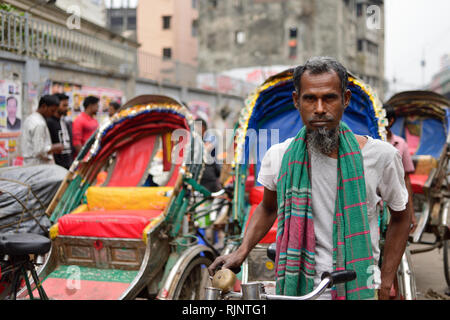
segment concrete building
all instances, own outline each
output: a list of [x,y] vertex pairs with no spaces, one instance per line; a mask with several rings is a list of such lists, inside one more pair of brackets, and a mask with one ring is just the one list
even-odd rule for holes
[[[343,63],[346,67],[376,89],[382,99],[384,72],[384,1],[366,0],[236,0],[229,1],[201,0],[199,16],[199,72],[203,74],[217,74],[254,67],[253,71],[248,71],[246,79],[261,68],[263,77],[278,72],[282,69],[304,63],[309,57],[319,55],[333,56]],[[278,66],[271,70],[269,66]],[[259,82],[264,79],[255,78]]]
[[154,0],[150,1],[139,1],[137,7],[137,41],[141,44],[139,56],[139,66],[143,76],[151,77],[153,79],[164,81],[173,81],[174,79],[179,83],[195,84],[195,78],[197,70],[197,33],[198,17],[197,0]]

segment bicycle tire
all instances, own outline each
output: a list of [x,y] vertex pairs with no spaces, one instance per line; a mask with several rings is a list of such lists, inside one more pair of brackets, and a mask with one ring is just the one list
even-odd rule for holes
[[450,289],[450,245],[450,240],[444,240],[443,243],[443,248],[444,252],[443,253],[444,273],[447,284],[447,285]]
[[[188,265],[180,278],[176,287],[174,291],[173,300],[204,300],[204,289],[206,282],[209,278],[209,274],[206,268],[208,266],[213,262],[210,258],[206,257],[198,256],[191,261]],[[190,280],[190,287],[187,287],[186,282],[191,279],[194,277],[194,282]],[[195,273],[197,273],[198,278],[195,279]],[[202,269],[202,265],[205,266]],[[198,280],[197,284],[195,280]]]

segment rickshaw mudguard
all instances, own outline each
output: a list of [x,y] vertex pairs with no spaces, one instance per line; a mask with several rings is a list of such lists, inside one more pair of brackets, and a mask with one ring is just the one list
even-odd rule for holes
[[208,257],[213,261],[215,257],[215,255],[212,249],[203,245],[195,245],[185,250],[179,257],[173,266],[171,266],[171,270],[168,275],[166,279],[163,280],[162,286],[158,294],[157,299],[162,300],[172,300],[174,297],[175,290],[186,268],[192,260],[202,254]]

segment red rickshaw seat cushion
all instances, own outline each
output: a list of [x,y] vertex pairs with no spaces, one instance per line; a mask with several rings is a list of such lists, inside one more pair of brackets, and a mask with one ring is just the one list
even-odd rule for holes
[[162,213],[162,210],[110,210],[106,211],[90,211],[73,214],[68,214],[62,217],[58,221],[58,234],[68,236],[80,236],[106,238],[131,238],[138,239],[142,238],[142,234],[144,229],[151,221]]
[[[269,244],[272,243],[276,242],[277,226],[278,220],[276,219],[272,227],[262,239],[259,243]],[[246,224],[246,229],[252,216],[258,204],[255,204],[251,206],[251,207],[248,218]]]
[[428,178],[428,175],[422,175],[414,174],[410,174],[409,176],[413,193],[419,194],[423,194],[424,193],[423,188]]
[[262,203],[264,192],[264,187],[262,186],[255,186],[250,189],[249,197],[249,201],[251,205],[258,205],[261,201]]

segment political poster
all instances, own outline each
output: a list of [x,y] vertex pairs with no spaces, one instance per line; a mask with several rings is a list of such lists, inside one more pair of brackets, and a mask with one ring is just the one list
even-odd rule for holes
[[9,132],[20,132],[22,123],[22,98],[21,85],[20,81],[8,80],[0,80],[0,133]]

